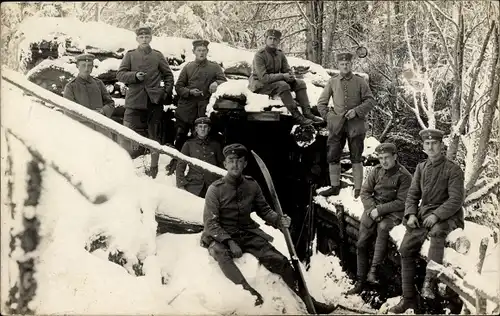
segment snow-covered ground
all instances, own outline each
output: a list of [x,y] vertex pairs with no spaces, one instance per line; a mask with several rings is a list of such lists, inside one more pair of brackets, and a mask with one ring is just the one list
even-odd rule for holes
[[[264,296],[265,302],[262,307],[254,307],[250,295],[224,277],[217,264],[199,244],[200,234],[183,235],[165,234],[156,237],[155,212],[161,212],[187,221],[202,222],[203,200],[173,187],[174,179],[164,175],[164,167],[169,161],[169,157],[161,156],[159,177],[153,180],[144,176],[144,168],[149,164],[146,157],[131,160],[123,149],[102,135],[35,101],[2,79],[2,145],[8,137],[12,159],[13,201],[16,205],[16,215],[12,219],[6,205],[2,207],[2,237],[3,247],[10,240],[9,229],[12,235],[22,230],[22,216],[36,216],[41,222],[41,242],[35,253],[37,290],[34,298],[29,306],[39,314],[223,314],[234,312],[240,314],[301,314],[305,312],[303,304],[289,291],[280,278],[259,265],[253,256],[246,254],[236,262],[250,282]],[[319,300],[366,308],[360,297],[343,298],[339,295],[350,286],[350,281],[342,271],[337,258],[317,254],[312,257],[311,267],[305,275],[311,292]],[[34,210],[21,207],[26,197],[26,165],[32,158],[25,146],[37,151],[44,159],[42,175],[42,193],[38,205]],[[18,248],[10,254],[8,246],[2,248],[2,267],[9,277],[2,279],[2,307],[6,300],[9,289],[15,284],[18,272],[15,260],[23,258]],[[108,236],[109,247],[89,253],[84,247],[99,234]],[[275,238],[273,245],[288,256],[284,239],[280,232],[262,224],[263,229]],[[123,267],[107,260],[108,255],[121,250],[126,261]],[[2,175],[7,171],[7,149],[2,146]],[[142,261],[144,276],[135,277],[133,267]],[[2,201],[5,201],[6,182],[2,176]],[[98,117],[82,111],[90,117],[99,121]],[[24,145],[10,133],[22,139]]]

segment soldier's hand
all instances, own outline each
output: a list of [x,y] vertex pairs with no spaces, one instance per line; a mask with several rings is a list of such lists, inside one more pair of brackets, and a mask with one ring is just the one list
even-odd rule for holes
[[240,258],[242,255],[243,254],[242,250],[236,242],[232,240],[229,240],[228,245],[232,254],[233,258]]
[[285,73],[284,75],[283,73],[284,79],[287,82],[291,82],[295,81],[295,76],[291,74],[287,73]]
[[420,226],[418,222],[418,220],[416,216],[412,214],[413,215],[410,215],[408,220],[407,222],[407,226],[411,228],[416,228]]
[[214,93],[217,90],[218,84],[217,82],[213,82],[209,87],[209,89],[210,93]]
[[427,228],[431,228],[433,226],[437,223],[439,218],[436,215],[432,214],[431,213],[423,222],[423,226]]
[[289,228],[291,224],[291,218],[289,216],[285,215],[283,215],[280,219],[280,227],[283,228]]
[[203,94],[203,92],[196,88],[195,89],[191,89],[190,92],[191,95],[196,96],[202,96]]
[[347,111],[345,115],[345,117],[349,120],[355,117],[356,115],[356,113],[354,109],[351,109]]
[[146,73],[140,71],[136,73],[136,77],[139,81],[143,81],[146,74]]
[[371,212],[370,210],[370,217],[374,220],[376,220],[379,215],[378,211],[375,207]]

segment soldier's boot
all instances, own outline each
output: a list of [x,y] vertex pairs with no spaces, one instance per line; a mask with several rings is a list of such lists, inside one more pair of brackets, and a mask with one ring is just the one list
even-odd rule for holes
[[252,287],[248,283],[241,272],[236,265],[233,260],[229,257],[225,257],[222,259],[217,259],[220,268],[224,275],[235,284],[240,285],[252,295],[255,297],[255,306],[261,305],[263,303],[263,299],[261,295]]
[[257,292],[254,288],[249,285],[247,281],[244,281],[242,285],[244,289],[250,292],[252,296],[256,297],[255,298],[255,302],[254,305],[257,306],[258,306],[262,305],[264,301],[263,298],[259,292]]
[[355,282],[354,287],[349,290],[344,294],[348,295],[351,295],[358,294],[362,293],[366,286],[366,282],[362,280],[359,280]]
[[418,307],[418,300],[415,298],[407,298],[403,297],[398,304],[394,306],[387,311],[390,313],[397,314],[401,314],[405,313],[408,309],[413,309],[415,313],[417,313]]
[[330,176],[331,187],[328,189],[319,193],[319,195],[327,197],[332,195],[337,196],[340,192],[340,181],[341,165],[339,164],[329,164],[329,178]]
[[360,163],[353,163],[352,165],[352,169],[354,184],[354,198],[356,199],[359,197],[362,185],[363,179],[363,165]]
[[297,91],[296,92],[296,99],[302,109],[302,113],[305,118],[312,120],[314,124],[324,123],[323,122],[325,121],[320,117],[316,116],[312,113],[310,104],[306,89],[301,89]]
[[314,122],[310,119],[306,118],[302,115],[298,109],[294,99],[293,98],[290,91],[286,89],[286,91],[281,92],[280,97],[283,103],[288,110],[289,111],[296,122],[301,125],[310,125]]
[[154,166],[152,166],[146,171],[146,175],[147,175],[154,179],[157,177],[158,171],[158,165]]
[[434,300],[436,297],[437,284],[437,280],[433,275],[428,272],[425,277],[421,292],[421,296],[425,299],[430,300]]
[[[186,135],[185,131],[181,128],[179,128],[181,127],[177,128],[174,143],[174,147],[180,152],[185,141]],[[173,174],[175,172],[177,164],[177,160],[176,158],[172,158],[168,165],[166,167],[167,175],[169,176]]]

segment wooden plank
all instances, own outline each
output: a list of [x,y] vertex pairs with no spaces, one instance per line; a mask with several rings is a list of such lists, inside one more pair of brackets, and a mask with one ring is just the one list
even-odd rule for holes
[[262,112],[247,112],[247,120],[250,121],[280,121],[280,112],[266,111]]

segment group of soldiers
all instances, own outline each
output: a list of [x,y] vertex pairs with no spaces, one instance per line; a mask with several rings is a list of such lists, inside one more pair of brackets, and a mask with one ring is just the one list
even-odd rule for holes
[[[443,155],[443,131],[428,129],[420,133],[428,159],[418,165],[413,176],[397,161],[397,149],[393,144],[383,143],[376,148],[380,164],[371,170],[364,184],[362,158],[366,130],[365,118],[375,104],[371,90],[363,78],[352,73],[352,53],[337,54],[340,73],[331,77],[317,102],[319,117],[312,113],[305,83],[294,75],[283,52],[278,47],[282,33],[277,30],[268,30],[265,35],[266,46],[255,53],[249,89],[256,93],[279,96],[298,124],[305,125],[326,123],[329,132],[327,157],[331,186],[318,194],[325,196],[338,195],[340,191],[340,159],[343,147],[348,143],[354,178],[354,198],[360,197],[364,207],[357,247],[357,283],[347,294],[360,294],[367,283],[378,283],[378,272],[386,253],[390,230],[402,222],[406,227],[406,232],[399,250],[401,254],[403,298],[400,303],[390,310],[394,313],[404,313],[408,308],[418,309],[419,297],[415,289],[416,258],[425,239],[430,236],[429,259],[442,264],[446,235],[455,228],[464,226],[462,206],[464,195],[462,169]],[[173,159],[167,167],[168,174],[176,173],[177,186],[205,199],[204,226],[201,243],[218,263],[225,276],[251,293],[256,298],[255,305],[261,305],[264,299],[245,279],[233,261],[245,252],[252,253],[269,271],[279,274],[294,293],[304,299],[305,294],[298,286],[294,270],[287,258],[271,245],[272,237],[262,231],[249,215],[255,211],[267,224],[279,229],[288,228],[292,220],[287,215],[281,216],[268,206],[258,182],[242,173],[247,164],[248,151],[243,144],[230,144],[222,149],[221,145],[210,138],[211,121],[205,113],[210,96],[226,79],[220,65],[207,59],[209,41],[197,40],[193,42],[194,61],[185,65],[175,85],[179,99],[175,114],[175,147],[185,155],[225,168],[228,173],[222,178],[195,166],[189,166],[189,172],[185,175],[186,163]],[[162,118],[163,103],[171,98],[174,85],[173,75],[162,53],[151,48],[151,28],[143,27],[136,31],[138,48],[126,52],[118,71],[116,79],[128,85],[125,103],[124,125],[156,141]],[[78,76],[65,87],[64,97],[110,117],[114,109],[114,103],[102,82],[91,77],[94,55],[84,54],[77,57]],[[424,298],[435,297],[436,276],[427,271],[421,293]],[[153,179],[158,173],[158,153],[153,152],[149,174]],[[317,313],[331,313],[335,307],[313,300]],[[376,236],[375,251],[370,266],[368,256],[370,240]],[[133,156],[137,147],[122,139],[119,143]],[[292,96],[291,91],[296,93],[296,101]],[[328,106],[331,97],[334,106]]]

